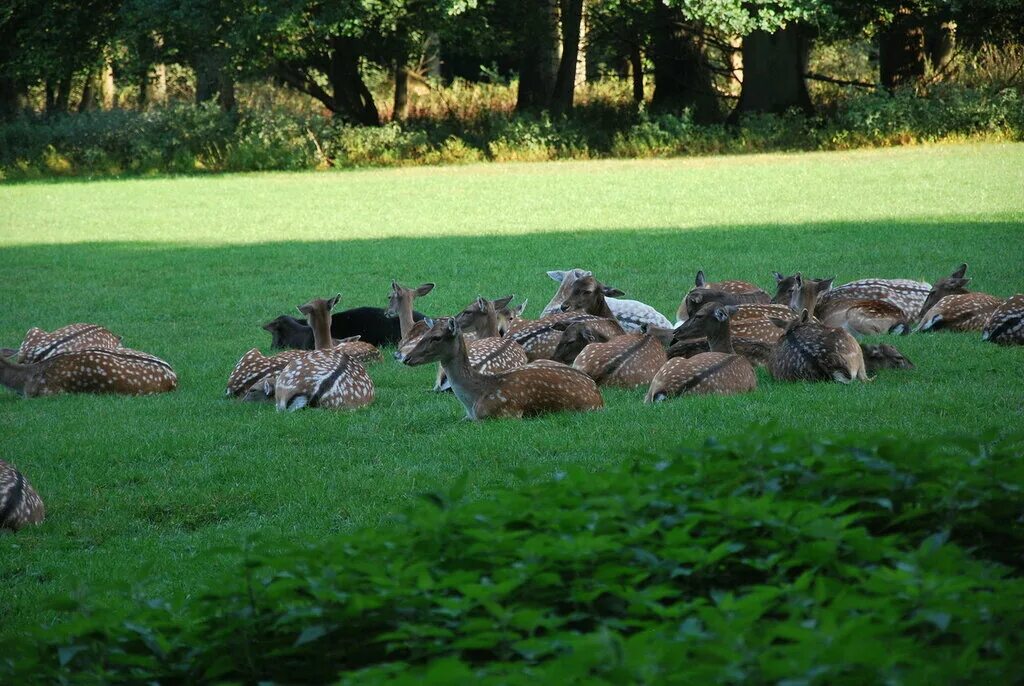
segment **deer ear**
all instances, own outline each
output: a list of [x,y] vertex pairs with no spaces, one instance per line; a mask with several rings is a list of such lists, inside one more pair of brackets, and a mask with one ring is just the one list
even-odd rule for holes
[[972,280],[969,278],[957,278],[955,279],[950,279],[948,283],[951,288],[964,288]]
[[553,280],[560,283],[564,280],[566,273],[565,271],[548,271],[547,275]]
[[458,331],[458,326],[455,318],[449,318],[447,321],[446,331],[450,334],[455,335]]
[[612,297],[618,297],[626,294],[620,289],[613,287],[606,286],[602,286],[601,290],[605,296]]
[[416,296],[423,296],[427,294],[432,291],[435,286],[435,283],[424,283],[417,287],[416,292]]
[[307,304],[297,306],[298,311],[303,314],[308,316],[312,312],[312,307]]
[[501,309],[507,307],[511,301],[514,297],[514,294],[495,300],[494,305],[495,309]]
[[958,278],[963,278],[965,275],[968,267],[968,263],[962,263],[958,269],[952,273],[951,277]]
[[487,310],[487,303],[486,299],[479,294],[475,301],[475,303],[479,309],[483,310]]
[[727,311],[725,307],[718,307],[713,310],[713,315],[716,320],[722,322],[728,321],[730,315]]
[[512,309],[517,315],[521,315],[525,310],[528,300],[529,299],[524,299],[524,301],[514,308]]
[[833,283],[836,277],[832,277],[827,279],[821,279],[817,281],[817,290],[819,294],[827,291],[831,289]]
[[269,378],[264,380],[263,389],[265,396],[269,397],[274,395],[274,386]]
[[805,323],[809,322],[810,315],[808,311],[805,307],[801,313],[799,321],[801,323]]
[[399,291],[400,287],[396,280],[392,279],[391,286],[392,290]]
[[784,275],[777,271],[772,271],[773,274],[777,283],[781,283],[785,278]]
[[337,304],[341,297],[341,293],[337,293],[333,298],[328,301],[328,310],[332,310]]
[[694,293],[689,296],[694,304],[700,305],[703,301],[703,295],[699,293]]
[[703,270],[699,270],[696,275],[695,282],[695,286],[699,288],[704,287],[706,283],[706,279]]
[[801,287],[802,289],[803,283],[803,278],[801,273],[797,272],[794,276],[794,281],[797,287]]

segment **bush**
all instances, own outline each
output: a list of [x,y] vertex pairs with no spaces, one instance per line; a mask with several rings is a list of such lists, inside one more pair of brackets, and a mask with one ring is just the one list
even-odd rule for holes
[[270,545],[227,582],[180,606],[148,598],[129,608],[81,608],[65,600],[70,619],[6,650],[0,673],[12,683],[174,683],[206,681],[313,683],[446,683],[486,680],[503,683],[636,683],[853,684],[1016,683],[1024,679],[1024,528],[1020,509],[1024,475],[1024,439],[910,444],[886,440],[818,441],[753,433],[745,442],[659,456],[635,456],[610,473],[560,472],[521,488],[466,503],[461,498],[466,479],[449,494],[432,493],[393,525],[289,549]]

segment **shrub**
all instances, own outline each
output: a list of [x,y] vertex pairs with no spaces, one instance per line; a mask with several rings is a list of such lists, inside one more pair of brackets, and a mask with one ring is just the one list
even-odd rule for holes
[[610,473],[560,472],[521,488],[463,502],[464,478],[449,494],[426,493],[423,504],[390,525],[290,549],[270,544],[231,579],[182,606],[150,598],[123,608],[80,608],[66,601],[71,618],[6,651],[0,671],[12,683],[263,681],[295,683],[449,683],[483,679],[503,683],[727,683],[850,684],[1015,683],[1024,678],[1024,530],[1020,508],[1024,476],[1024,440],[958,440],[918,445],[886,440],[816,441],[754,432],[745,442],[659,456],[635,456]]

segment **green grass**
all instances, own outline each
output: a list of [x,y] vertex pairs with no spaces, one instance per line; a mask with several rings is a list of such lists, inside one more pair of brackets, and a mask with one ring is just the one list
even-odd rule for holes
[[1024,145],[989,145],[672,161],[484,165],[455,168],[27,184],[0,186],[0,272],[5,276],[0,343],[13,347],[30,325],[51,328],[75,321],[99,322],[124,336],[125,344],[161,355],[177,368],[181,388],[172,395],[148,398],[58,397],[26,401],[0,393],[0,455],[23,470],[48,503],[45,526],[0,539],[0,637],[54,617],[43,601],[60,592],[100,601],[90,590],[99,579],[161,595],[195,594],[233,562],[250,539],[308,539],[386,520],[416,493],[444,487],[468,470],[471,492],[512,484],[534,467],[547,472],[571,463],[600,470],[630,454],[738,436],[763,422],[820,434],[887,434],[907,439],[1019,427],[1024,413],[1024,351],[987,345],[974,335],[919,335],[895,341],[919,367],[912,373],[883,373],[871,385],[778,385],[759,373],[759,391],[743,397],[689,399],[651,407],[641,404],[643,390],[606,392],[606,412],[469,424],[455,398],[430,393],[434,369],[401,367],[391,359],[371,369],[379,398],[371,408],[351,415],[311,411],[288,415],[223,399],[226,376],[243,351],[270,342],[259,324],[313,297],[342,292],[342,305],[385,304],[390,279],[439,284],[417,307],[428,314],[451,314],[478,294],[529,297],[534,317],[555,290],[544,270],[580,266],[671,316],[699,267],[712,279],[742,277],[769,287],[773,270],[837,277],[837,284],[867,275],[935,279],[967,260],[975,289],[1003,296],[1024,290]]

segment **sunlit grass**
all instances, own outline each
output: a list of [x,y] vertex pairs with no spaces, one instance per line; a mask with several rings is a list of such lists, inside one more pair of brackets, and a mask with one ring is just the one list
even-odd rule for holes
[[761,389],[747,397],[691,399],[652,407],[641,405],[642,391],[608,391],[604,413],[478,424],[459,421],[463,413],[455,398],[430,393],[433,369],[401,367],[391,359],[371,369],[379,398],[371,408],[351,415],[311,411],[287,415],[222,399],[224,382],[235,360],[250,347],[270,342],[259,324],[313,297],[342,292],[342,305],[385,304],[390,279],[439,284],[417,307],[428,314],[450,314],[478,295],[529,297],[533,317],[555,290],[545,270],[581,266],[671,316],[699,267],[712,279],[743,278],[770,287],[772,269],[835,277],[838,283],[867,275],[935,279],[967,260],[975,289],[1003,296],[1024,290],[1024,146],[1000,145],[656,162],[567,163],[382,171],[30,184],[0,187],[0,267],[5,278],[0,345],[16,345],[27,327],[98,322],[125,336],[125,344],[161,355],[177,368],[181,388],[171,396],[136,399],[69,396],[25,401],[0,393],[0,456],[21,468],[45,498],[50,513],[44,527],[0,539],[0,635],[51,616],[38,603],[57,592],[89,593],[91,583],[102,577],[163,594],[194,593],[252,537],[316,538],[333,531],[379,523],[417,493],[443,487],[466,470],[475,491],[516,482],[526,470],[578,463],[598,470],[632,453],[735,436],[766,422],[823,435],[885,433],[907,438],[1008,428],[1024,419],[1024,353],[987,345],[972,335],[909,336],[894,341],[919,367],[912,373],[885,373],[869,385],[780,385],[760,375]]

